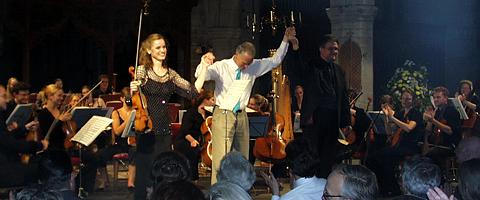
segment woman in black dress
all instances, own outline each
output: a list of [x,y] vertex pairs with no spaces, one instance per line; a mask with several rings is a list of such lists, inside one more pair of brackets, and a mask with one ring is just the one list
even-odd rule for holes
[[182,153],[189,161],[192,172],[192,180],[198,180],[198,162],[200,158],[200,152],[202,144],[200,142],[205,142],[202,138],[202,134],[200,129],[206,118],[212,114],[204,109],[205,106],[215,106],[215,98],[212,91],[203,91],[197,99],[193,107],[186,112],[183,116],[182,120],[182,124],[178,135],[175,139],[174,146],[175,151]]
[[[131,91],[137,91],[140,86],[146,98],[150,117],[153,123],[152,131],[146,133],[137,135],[136,171],[135,184],[135,199],[146,199],[146,188],[152,185],[152,181],[150,175],[151,167],[155,156],[163,152],[171,150],[171,139],[170,120],[168,110],[168,105],[171,95],[175,93],[183,97],[190,99],[195,98],[202,87],[205,79],[206,67],[204,68],[194,85],[184,79],[175,71],[168,66],[166,60],[168,43],[162,35],[158,34],[151,34],[141,44],[139,59],[140,67],[139,65],[136,72],[137,80],[130,83]],[[201,62],[206,66],[211,63]]]

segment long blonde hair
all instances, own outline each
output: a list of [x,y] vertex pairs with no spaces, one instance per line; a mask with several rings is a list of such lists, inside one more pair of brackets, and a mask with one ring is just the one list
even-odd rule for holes
[[[148,68],[153,67],[153,62],[150,54],[148,54],[148,50],[151,48],[152,44],[155,40],[160,40],[160,39],[164,40],[167,47],[168,49],[168,42],[164,36],[160,34],[156,33],[152,33],[154,34],[151,34],[142,42],[139,53],[139,64],[145,66],[145,68]],[[166,66],[167,65],[166,63],[167,59],[166,59],[162,62],[162,66]]]

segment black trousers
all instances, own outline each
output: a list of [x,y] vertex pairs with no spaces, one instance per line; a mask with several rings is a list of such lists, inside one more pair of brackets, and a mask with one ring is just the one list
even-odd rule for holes
[[190,166],[192,178],[192,180],[197,180],[199,179],[198,166],[201,155],[200,147],[198,145],[195,149],[191,147],[189,142],[185,140],[178,140],[174,142],[175,150],[175,151],[183,155],[188,159]]
[[309,125],[303,127],[303,136],[309,143],[310,149],[317,154],[320,161],[320,165],[316,172],[316,176],[322,178],[327,178],[331,171],[333,166],[336,162],[336,155],[338,155],[338,141],[337,141],[339,132],[338,121],[338,113],[336,109],[321,108],[317,108],[313,114],[313,123]]
[[157,155],[163,152],[170,151],[172,142],[170,135],[139,134],[137,137],[137,150],[135,160],[136,167],[135,186],[135,195],[134,193],[135,200],[143,200],[147,199],[147,187],[152,187],[153,183],[151,176],[151,171],[153,162]]

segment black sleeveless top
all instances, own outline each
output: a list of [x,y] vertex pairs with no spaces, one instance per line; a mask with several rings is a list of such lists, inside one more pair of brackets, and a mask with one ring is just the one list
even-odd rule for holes
[[[115,145],[126,146],[128,146],[127,137],[123,138],[122,139],[121,135],[117,136],[118,135],[114,134],[115,136]],[[117,109],[116,111],[118,115],[120,120],[120,124],[122,124],[124,121],[124,119],[123,119]]]

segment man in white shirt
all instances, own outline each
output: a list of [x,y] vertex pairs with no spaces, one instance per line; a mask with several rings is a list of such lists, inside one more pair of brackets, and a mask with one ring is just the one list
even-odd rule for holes
[[322,197],[326,183],[326,179],[322,178],[318,178],[315,176],[316,168],[318,167],[319,161],[314,153],[308,150],[308,142],[304,139],[295,139],[288,144],[286,148],[286,159],[289,170],[291,190],[287,193],[280,197],[279,185],[272,173],[269,177],[264,173],[261,174],[265,180],[267,185],[271,188],[273,193],[272,200],[295,200],[299,199],[306,200],[320,200]]
[[[249,127],[247,115],[245,109],[248,103],[253,84],[256,78],[270,71],[281,63],[286,54],[289,45],[289,41],[295,40],[295,27],[290,27],[286,29],[282,42],[273,57],[260,59],[254,59],[255,55],[255,46],[249,42],[244,42],[237,47],[235,53],[232,58],[218,61],[209,66],[205,56],[202,57],[202,61],[197,67],[195,75],[197,77],[203,68],[208,66],[206,80],[215,80],[215,91],[216,105],[213,113],[212,136],[212,177],[211,184],[216,183],[216,176],[220,161],[224,155],[234,149],[240,152],[247,158],[249,150]],[[227,106],[229,96],[227,96],[229,88],[235,80],[248,80],[249,83],[238,100],[237,104],[231,107]]]

